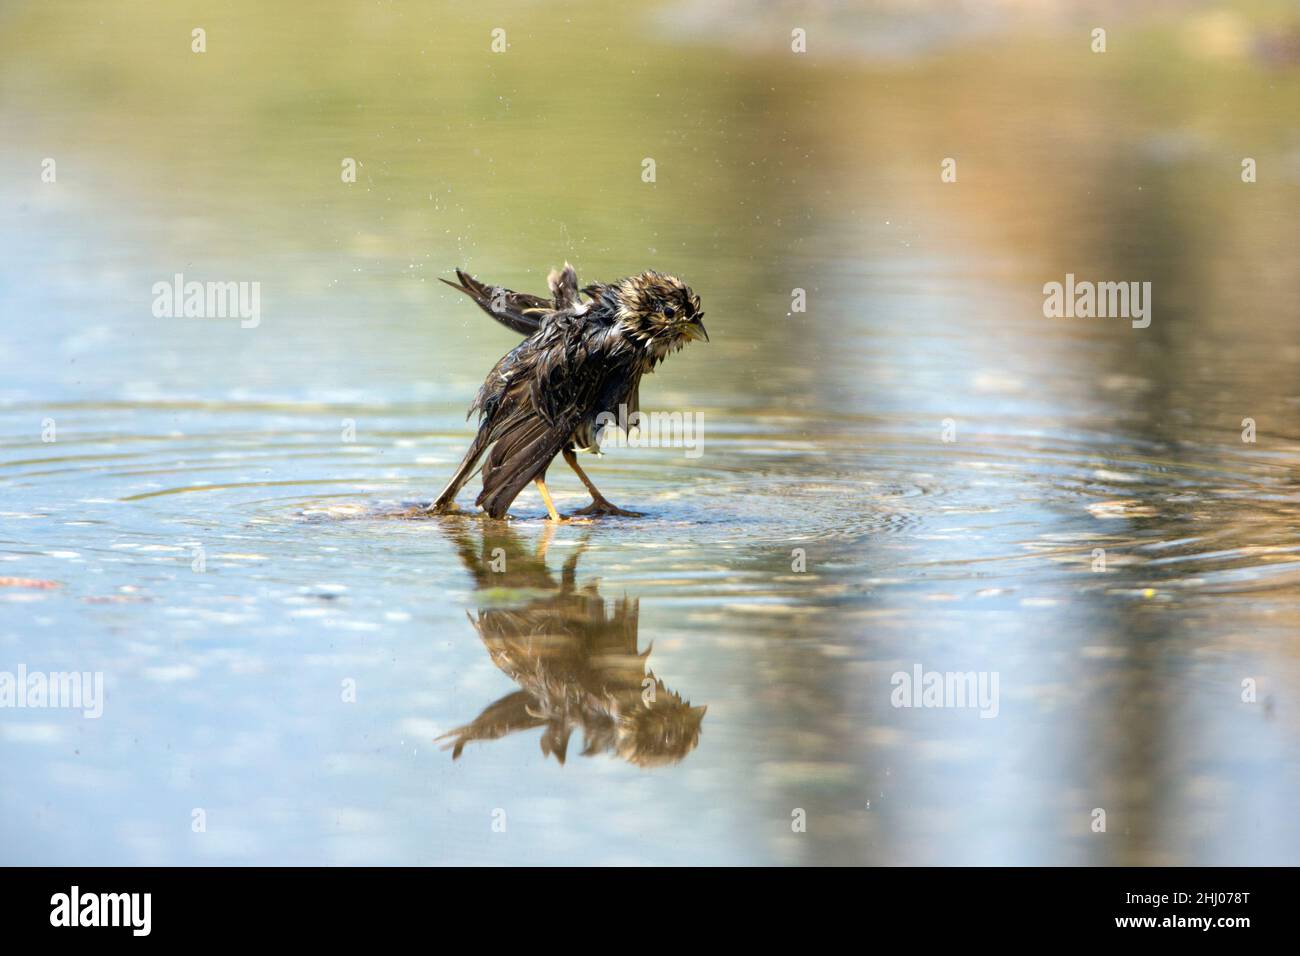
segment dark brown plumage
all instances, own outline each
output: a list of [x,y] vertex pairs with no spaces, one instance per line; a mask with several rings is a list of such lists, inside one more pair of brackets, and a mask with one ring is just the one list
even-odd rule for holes
[[578,465],[574,452],[596,450],[598,419],[604,412],[617,417],[623,404],[629,416],[639,408],[639,380],[669,354],[693,339],[706,339],[699,298],[678,278],[650,271],[609,284],[591,284],[579,290],[576,273],[569,264],[549,275],[550,299],[486,285],[457,269],[458,283],[441,280],[472,298],[485,312],[526,339],[497,362],[469,408],[481,416],[478,433],[453,477],[430,508],[435,511],[450,510],[459,491],[482,464],[483,487],[476,501],[491,517],[502,518],[524,486],[536,481],[552,520],[559,520],[544,482],[547,467],[561,452],[593,496],[593,503],[576,514],[636,516],[607,502]]
[[487,524],[480,542],[472,539],[465,528],[452,527],[459,553],[479,588],[542,592],[526,604],[504,608],[496,601],[470,618],[494,664],[520,688],[489,705],[474,720],[439,737],[458,759],[468,743],[495,739],[539,727],[541,752],[564,765],[572,732],[583,735],[583,756],[607,753],[646,768],[678,763],[698,745],[706,706],[694,706],[657,677],[649,666],[650,647],[643,652],[638,645],[638,603],[636,599],[604,600],[595,581],[579,585],[575,571],[584,548],[583,542],[568,555],[557,583],[546,564],[546,548],[554,526],[547,527],[535,554],[505,525]]

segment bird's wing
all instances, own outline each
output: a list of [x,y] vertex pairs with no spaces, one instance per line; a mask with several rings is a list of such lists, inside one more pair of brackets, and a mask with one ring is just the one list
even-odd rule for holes
[[483,489],[477,501],[492,517],[502,517],[520,491],[543,472],[574,434],[576,428],[613,403],[628,387],[629,372],[620,361],[611,361],[609,334],[595,331],[580,317],[561,317],[547,325],[541,335],[525,344],[527,368],[514,377],[503,396],[495,403],[491,435],[493,443],[483,466]]
[[484,284],[457,268],[456,273],[459,283],[444,279],[439,280],[451,287],[465,293],[488,314],[502,324],[521,335],[530,336],[540,328],[543,318],[555,310],[555,303],[551,300],[529,294]]
[[533,715],[530,710],[536,698],[520,689],[491,704],[471,723],[454,729],[436,738],[435,743],[451,738],[450,742],[443,745],[443,749],[453,749],[453,759],[459,758],[466,744],[475,741],[498,739],[517,731],[544,725],[547,720]]
[[601,283],[592,283],[581,288],[581,293],[587,296],[595,303],[599,303],[602,299],[613,287],[607,284]]

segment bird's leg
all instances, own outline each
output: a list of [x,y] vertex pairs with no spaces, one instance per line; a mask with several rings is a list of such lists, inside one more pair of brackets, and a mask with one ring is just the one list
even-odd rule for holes
[[540,492],[548,512],[551,521],[559,523],[562,520],[554,505],[545,483],[544,478],[538,477],[534,480]]
[[535,558],[544,565],[548,548],[555,534],[555,524],[549,521],[544,527],[535,550]]
[[564,460],[575,472],[593,498],[592,504],[574,512],[574,515],[607,515],[631,517],[642,517],[642,513],[634,512],[622,509],[609,502],[599,491],[580,466],[572,449],[566,448],[563,453]]

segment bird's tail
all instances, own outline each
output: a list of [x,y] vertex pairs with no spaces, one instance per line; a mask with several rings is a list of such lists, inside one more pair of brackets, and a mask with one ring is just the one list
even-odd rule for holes
[[544,475],[550,462],[562,449],[572,428],[550,424],[536,414],[523,419],[500,435],[484,467],[483,488],[476,502],[493,518],[503,518],[516,497],[530,482]]
[[489,429],[481,426],[478,432],[457,469],[436,500],[427,509],[434,512],[446,512],[453,508],[456,496],[475,472],[481,458],[489,443]]
[[553,269],[548,276],[548,285],[553,297],[556,310],[572,309],[579,304],[579,298],[578,279],[574,267],[566,261],[562,269]]

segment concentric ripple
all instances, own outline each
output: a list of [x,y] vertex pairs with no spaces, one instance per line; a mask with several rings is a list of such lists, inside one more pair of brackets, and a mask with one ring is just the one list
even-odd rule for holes
[[[1172,448],[1100,435],[1042,437],[1033,425],[955,444],[922,435],[905,420],[823,421],[738,417],[694,459],[678,448],[618,448],[586,464],[610,499],[645,512],[647,517],[573,524],[610,546],[745,551],[763,556],[815,544],[870,577],[885,574],[986,585],[991,576],[1023,586],[1092,564],[1098,547],[1132,588],[1165,587],[1182,595],[1295,588],[1300,562],[1293,536],[1300,519],[1300,489],[1290,475],[1300,450],[1265,456],[1203,444]],[[420,527],[384,527],[410,515],[410,505],[429,500],[459,458],[467,434],[463,426],[423,432],[423,421],[454,417],[427,407],[216,406],[69,407],[59,440],[40,444],[11,435],[0,446],[1,526],[7,562],[35,573],[32,555],[122,553],[218,534],[250,541],[253,553],[267,540],[309,542],[325,522],[346,522],[329,537],[363,545],[377,536],[419,536]],[[561,463],[548,476],[561,511],[585,505],[586,495]],[[526,490],[512,508],[512,525],[524,532],[541,528],[544,512],[534,492]],[[350,416],[368,423],[353,439],[325,426]],[[130,432],[102,427],[108,415],[130,419]]]

